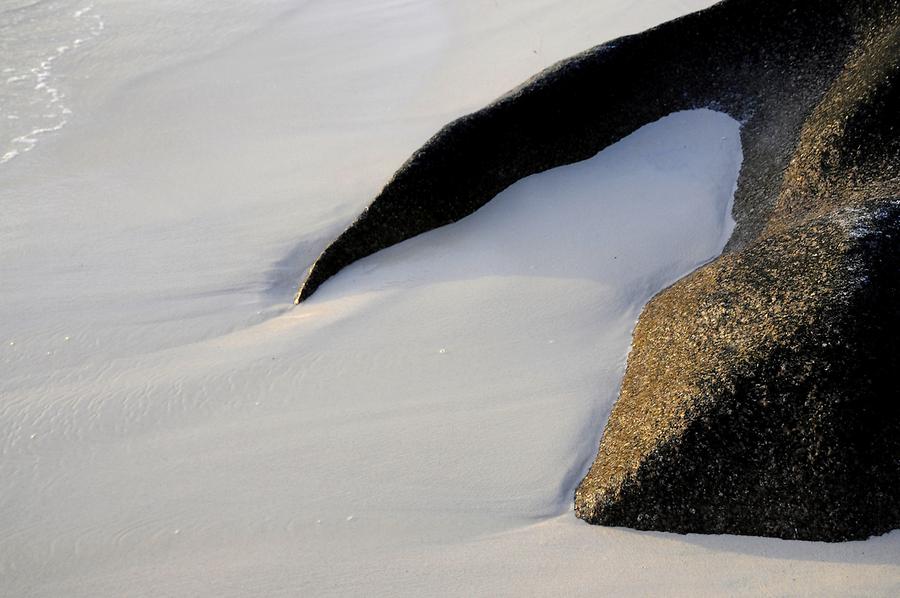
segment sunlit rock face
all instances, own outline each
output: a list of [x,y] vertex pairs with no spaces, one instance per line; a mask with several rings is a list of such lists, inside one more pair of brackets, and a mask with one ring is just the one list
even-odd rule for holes
[[723,256],[659,294],[648,305],[638,323],[619,402],[613,410],[595,463],[575,494],[576,514],[589,522],[669,531],[750,534],[834,541],[862,537],[900,527],[900,462],[898,394],[888,378],[895,369],[897,327],[897,200],[900,196],[900,97],[900,0],[841,0],[770,2],[727,0],[707,10],[598,47],[553,66],[490,105],[445,127],[407,161],[364,213],[316,261],[296,296],[299,303],[347,264],[406,239],[471,214],[512,183],[528,175],[587,158],[644,125],[678,110],[709,107],[741,119],[744,162],[735,195],[735,231]]
[[900,409],[894,377],[900,362],[900,200],[840,210],[765,239],[743,251],[726,255],[651,300],[638,324],[622,391],[605,431],[598,458],[576,493],[577,515],[593,523],[666,531],[747,534],[833,541],[864,538],[900,526]]
[[[865,538],[900,526],[900,397],[892,377],[898,366],[900,247],[900,101],[900,34],[897,3],[883,3],[880,14],[855,13],[858,42],[818,104],[804,120],[791,157],[778,190],[762,214],[748,201],[747,176],[734,213],[745,234],[732,240],[731,251],[652,299],[639,321],[621,394],[606,428],[597,459],[576,493],[576,513],[590,522],[666,531],[748,534],[831,541]],[[751,156],[747,172],[762,172]]]

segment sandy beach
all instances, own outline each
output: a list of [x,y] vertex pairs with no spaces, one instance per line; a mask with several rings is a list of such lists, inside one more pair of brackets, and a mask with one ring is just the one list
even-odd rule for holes
[[12,1],[0,7],[1,47],[8,62],[0,65],[0,499],[0,594],[7,596],[524,596],[573,595],[886,596],[900,594],[900,531],[863,542],[832,544],[727,536],[677,535],[588,526],[572,514],[572,493],[594,456],[622,377],[634,323],[652,295],[720,253],[733,229],[730,204],[741,163],[740,123],[710,109],[675,113],[634,133],[589,160],[523,179],[458,223],[422,235],[351,265],[300,307],[290,303],[297,283],[323,247],[363,209],[401,163],[442,125],[485,104],[556,61],[594,45],[708,6],[711,0],[498,1],[298,0]]

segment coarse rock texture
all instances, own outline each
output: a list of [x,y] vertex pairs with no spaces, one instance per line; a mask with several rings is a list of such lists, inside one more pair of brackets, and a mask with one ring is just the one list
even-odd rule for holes
[[762,230],[742,246],[732,241],[732,251],[652,299],[639,321],[622,390],[605,432],[597,459],[576,493],[577,515],[591,522],[647,529],[747,534],[830,541],[864,538],[900,527],[900,401],[890,374],[897,369],[898,305],[898,199],[900,192],[898,73],[900,42],[896,6],[865,28],[846,65],[806,121]]
[[686,278],[652,300],[639,321],[623,387],[603,437],[598,458],[576,493],[577,514],[590,522],[666,531],[750,534],[803,539],[846,540],[882,533],[900,525],[900,408],[893,376],[900,364],[900,308],[896,301],[900,287],[900,202],[884,202],[861,208],[847,208],[763,240],[744,251],[731,253]]
[[484,109],[449,124],[410,158],[362,215],[320,255],[297,294],[297,302],[307,299],[328,277],[359,258],[472,213],[513,182],[533,173],[587,158],[644,125],[677,110],[710,107],[742,120],[743,165],[734,200],[735,231],[722,257],[655,296],[638,322],[621,393],[601,442],[598,458],[576,492],[576,514],[589,522],[669,531],[749,534],[834,541],[868,537],[900,526],[900,407],[889,376],[895,370],[900,319],[895,305],[900,181],[898,74],[900,67],[900,0],[758,2],[753,0],[727,0],[704,11],[598,47],[557,64]]

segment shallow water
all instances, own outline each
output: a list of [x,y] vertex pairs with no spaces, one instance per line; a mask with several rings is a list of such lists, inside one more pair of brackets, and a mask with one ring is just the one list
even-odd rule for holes
[[96,11],[93,3],[82,0],[61,0],[43,1],[11,0],[0,11],[0,55],[4,56],[0,70],[0,165],[34,148],[41,136],[61,130],[67,123],[72,112],[66,101],[65,74],[59,75],[56,65],[62,58],[71,59],[102,34],[105,25],[102,15]]

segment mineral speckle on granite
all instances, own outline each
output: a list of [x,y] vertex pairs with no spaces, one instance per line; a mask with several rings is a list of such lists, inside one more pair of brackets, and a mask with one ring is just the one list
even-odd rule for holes
[[577,515],[594,523],[681,532],[733,533],[834,541],[863,538],[888,531],[900,525],[900,408],[893,376],[900,363],[900,250],[900,200],[840,210],[764,240],[742,252],[730,254],[687,277],[650,302],[638,324],[621,393],[605,431],[598,458],[575,494]]
[[722,256],[657,295],[646,307],[636,328],[622,389],[601,441],[598,457],[575,493],[576,515],[592,523],[681,532],[733,533],[832,541],[863,538],[900,527],[900,393],[891,377],[900,364],[900,104],[900,0],[727,0],[705,10],[590,50],[554,65],[487,107],[447,125],[408,160],[369,207],[316,261],[295,297],[300,303],[328,278],[353,261],[408,238],[467,216],[523,176],[587,158],[642,126],[679,110],[707,107],[726,112],[741,121],[744,158],[732,212],[738,225]]

